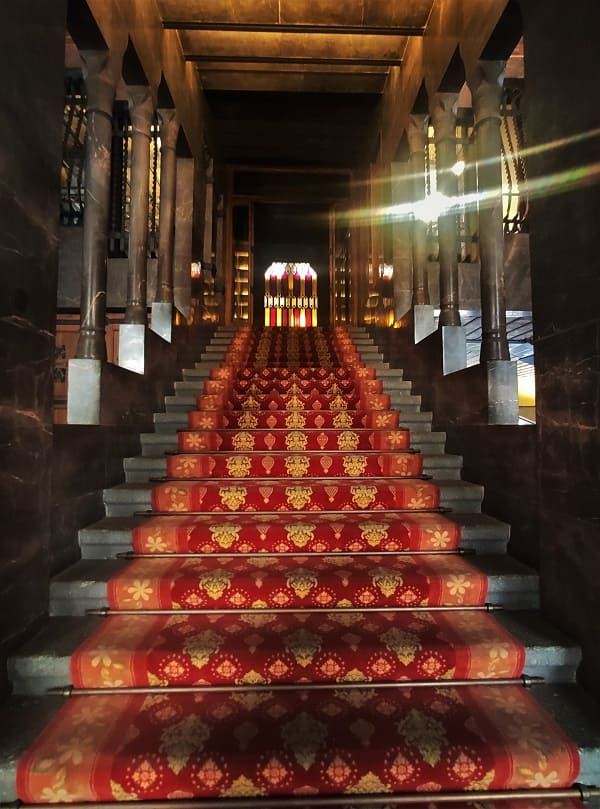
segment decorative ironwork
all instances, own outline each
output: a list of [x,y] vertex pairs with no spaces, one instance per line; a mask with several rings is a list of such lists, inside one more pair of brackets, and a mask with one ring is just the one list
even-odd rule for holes
[[84,174],[86,127],[86,105],[85,86],[81,72],[68,72],[65,76],[65,90],[63,142],[61,176],[60,216],[62,226],[77,226],[82,224],[84,212],[84,199],[85,179]]
[[528,212],[527,179],[526,167],[523,155],[524,137],[521,106],[523,95],[523,80],[506,80],[504,87],[502,102],[502,152],[503,170],[504,224],[505,233],[525,232],[528,228],[527,219]]

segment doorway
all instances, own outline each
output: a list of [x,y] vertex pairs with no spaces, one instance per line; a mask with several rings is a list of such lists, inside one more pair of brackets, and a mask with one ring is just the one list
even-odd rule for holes
[[254,229],[253,320],[256,325],[265,324],[265,296],[268,292],[265,286],[265,273],[273,263],[310,265],[316,275],[316,296],[319,302],[318,313],[318,325],[328,325],[330,321],[330,300],[329,205],[286,203],[255,203],[254,208]]

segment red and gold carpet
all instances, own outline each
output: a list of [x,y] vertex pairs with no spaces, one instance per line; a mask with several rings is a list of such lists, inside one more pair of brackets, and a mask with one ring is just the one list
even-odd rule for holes
[[[114,611],[72,655],[71,672],[74,689],[101,689],[100,695],[71,697],[18,763],[18,798],[37,803],[294,796],[309,796],[318,808],[320,795],[388,795],[439,791],[504,790],[570,786],[580,770],[577,750],[545,710],[519,685],[493,683],[522,675],[526,650],[482,607],[488,591],[487,577],[459,553],[460,527],[439,510],[440,488],[422,475],[423,465],[373,369],[366,368],[345,330],[245,329],[233,338],[224,364],[211,374],[167,464],[167,479],[152,488],[153,515],[132,531],[134,558],[107,582],[107,605]],[[532,809],[532,802],[511,800],[504,809]],[[153,689],[149,694],[110,692],[131,688]],[[484,680],[484,684],[452,685],[457,680]],[[551,809],[580,809],[574,800]]]

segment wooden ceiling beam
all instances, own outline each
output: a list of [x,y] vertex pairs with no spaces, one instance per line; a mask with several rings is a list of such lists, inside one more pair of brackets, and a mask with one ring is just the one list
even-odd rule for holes
[[372,66],[381,67],[402,65],[402,58],[385,58],[381,59],[364,57],[360,58],[312,57],[261,56],[257,55],[247,56],[231,55],[185,54],[186,61],[198,63],[209,62],[222,64],[238,62],[244,64],[282,64],[305,65],[303,64],[342,66]]
[[343,25],[264,23],[221,22],[185,20],[163,20],[164,29],[173,29],[183,31],[206,31],[210,32],[219,31],[239,33],[275,33],[336,35],[401,36],[424,36],[425,27],[391,25],[387,26],[377,25]]

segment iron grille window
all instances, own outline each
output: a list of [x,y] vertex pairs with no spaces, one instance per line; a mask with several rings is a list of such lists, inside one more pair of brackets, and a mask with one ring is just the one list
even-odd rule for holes
[[527,232],[528,228],[527,218],[528,208],[526,167],[523,155],[524,139],[521,104],[523,96],[523,80],[507,80],[504,86],[502,104],[502,148],[503,170],[504,224],[505,233]]
[[60,197],[60,212],[61,224],[67,226],[77,226],[82,224],[84,211],[84,200],[85,178],[84,172],[86,127],[86,102],[84,82],[80,72],[65,74],[65,91],[63,140]]
[[[131,195],[130,187],[131,169],[132,130],[127,101],[116,101],[113,113],[113,133],[111,157],[111,193],[109,242],[108,251],[110,257],[127,257],[128,253]],[[151,129],[150,156],[148,242],[148,256],[153,258],[157,256],[159,231],[160,171],[160,130],[158,117],[157,116]]]

